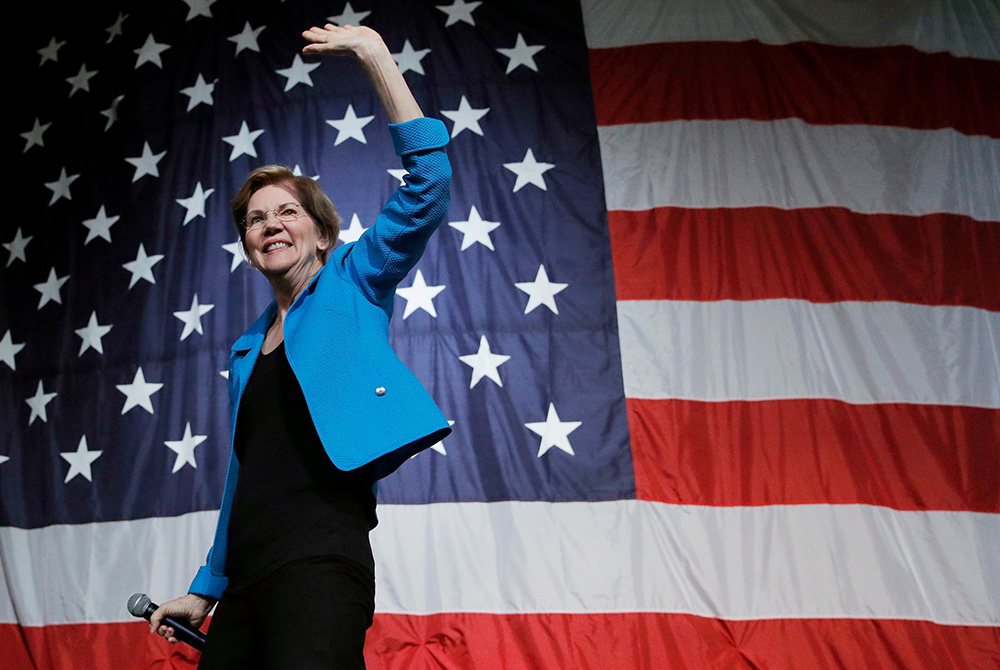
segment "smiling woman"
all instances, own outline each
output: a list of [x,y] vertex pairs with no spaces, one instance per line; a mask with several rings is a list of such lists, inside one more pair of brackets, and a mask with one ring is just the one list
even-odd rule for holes
[[[234,223],[246,251],[246,234],[252,227],[263,225],[263,220],[258,218],[266,214],[260,207],[251,205],[251,199],[260,190],[269,186],[283,186],[288,196],[288,200],[280,205],[290,204],[301,209],[310,217],[317,228],[330,240],[336,240],[339,234],[341,219],[334,205],[315,180],[304,176],[296,176],[288,167],[277,165],[264,165],[252,171],[232,202],[232,213]],[[275,218],[282,220],[282,211],[274,211]],[[325,252],[321,258],[325,264]]]
[[[424,118],[381,37],[369,28],[329,25],[304,31],[305,53],[354,55],[368,75],[387,113],[394,146],[410,176],[386,204],[376,221],[358,240],[335,249],[340,222],[335,206],[312,179],[296,176],[285,167],[270,165],[253,170],[233,201],[233,217],[249,261],[270,283],[276,299],[232,347],[229,374],[232,434],[230,461],[214,543],[188,594],[163,604],[150,618],[152,630],[176,643],[175,630],[163,622],[163,616],[187,618],[197,628],[219,601],[199,668],[364,668],[364,638],[374,613],[374,563],[368,533],[376,525],[374,483],[419,451],[439,441],[450,432],[449,424],[422,386],[389,347],[388,332],[396,286],[415,265],[449,206],[451,169],[444,148],[450,137],[441,121]],[[323,616],[303,602],[323,603]]]
[[[305,206],[289,199],[299,197],[293,184],[279,183],[264,186],[253,192],[249,201],[250,212],[240,220],[242,242],[248,259],[272,284],[276,297],[282,293],[298,294],[325,263],[328,251],[336,238],[337,226],[310,215]],[[268,353],[283,339],[277,329],[272,329],[264,353]]]

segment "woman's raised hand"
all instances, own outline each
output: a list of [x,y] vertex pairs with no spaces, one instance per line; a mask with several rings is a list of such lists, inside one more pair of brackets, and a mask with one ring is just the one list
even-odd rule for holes
[[372,84],[387,113],[390,123],[400,123],[423,116],[391,53],[377,32],[365,26],[338,26],[328,22],[323,28],[313,26],[301,34],[309,43],[302,50],[304,54],[321,55],[325,54],[354,56],[360,63]]
[[322,28],[314,26],[302,33],[303,37],[311,43],[302,48],[304,54],[315,54],[348,55],[359,57],[375,48],[382,46],[382,40],[378,33],[365,26],[354,26],[350,25],[340,26],[328,23]]

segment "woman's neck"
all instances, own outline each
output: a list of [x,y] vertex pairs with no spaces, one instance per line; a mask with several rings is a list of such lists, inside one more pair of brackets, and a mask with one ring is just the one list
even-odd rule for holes
[[277,304],[279,320],[283,321],[285,315],[297,297],[308,285],[312,279],[323,267],[317,259],[310,267],[301,272],[295,273],[289,273],[279,276],[268,276]]

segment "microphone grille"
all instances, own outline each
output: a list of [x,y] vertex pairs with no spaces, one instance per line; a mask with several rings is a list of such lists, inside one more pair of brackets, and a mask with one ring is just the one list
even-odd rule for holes
[[127,606],[128,611],[134,616],[142,618],[144,617],[144,613],[151,602],[150,598],[144,593],[135,593],[128,599]]

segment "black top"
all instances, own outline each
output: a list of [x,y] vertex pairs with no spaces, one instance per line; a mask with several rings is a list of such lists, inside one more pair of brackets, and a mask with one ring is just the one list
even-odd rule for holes
[[346,472],[340,470],[328,459],[313,424],[302,391],[289,365],[283,343],[271,353],[258,358],[242,398],[237,419],[234,447],[240,470],[229,526],[227,573],[230,588],[239,588],[261,579],[280,566],[300,558],[329,555],[347,558],[375,572],[368,532],[375,525],[375,501],[370,476],[365,468]]

